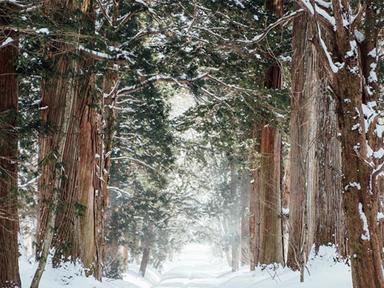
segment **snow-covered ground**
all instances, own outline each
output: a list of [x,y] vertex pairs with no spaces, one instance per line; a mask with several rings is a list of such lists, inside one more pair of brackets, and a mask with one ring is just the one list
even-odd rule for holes
[[[53,269],[51,265],[47,265],[46,270],[43,274],[42,279],[40,284],[40,288],[152,288],[155,283],[159,281],[159,274],[152,270],[149,271],[144,279],[135,271],[130,271],[124,275],[124,280],[106,279],[104,277],[103,282],[96,281],[93,277],[85,277],[83,269],[80,266],[76,266],[70,263],[66,263],[57,269]],[[20,271],[22,283],[22,287],[29,287],[36,268],[36,264],[29,261],[25,257],[21,256],[19,261],[20,265]]]
[[162,275],[160,283],[155,288],[211,288],[215,287],[220,288],[249,288],[253,287],[262,288],[274,288],[278,287],[285,288],[321,288],[325,287],[330,288],[348,288],[352,287],[349,267],[342,263],[335,262],[334,258],[336,254],[334,249],[330,247],[322,247],[317,257],[309,261],[304,284],[299,282],[299,273],[293,271],[287,268],[279,268],[267,267],[264,269],[259,268],[253,272],[248,272],[249,267],[244,267],[238,272],[232,274],[229,267],[223,262],[213,256],[209,246],[195,244],[186,247],[178,257],[177,261],[168,265]]
[[[317,256],[309,261],[304,283],[299,283],[299,274],[287,268],[279,268],[267,267],[263,269],[259,268],[253,272],[249,272],[247,267],[243,267],[240,271],[233,273],[226,263],[221,259],[213,255],[212,250],[208,245],[198,244],[190,244],[173,261],[165,264],[162,276],[150,268],[145,278],[140,277],[136,271],[131,271],[125,274],[123,280],[104,279],[102,283],[91,278],[86,278],[82,270],[69,263],[58,269],[52,269],[49,264],[42,278],[41,288],[63,287],[70,288],[183,288],[272,288],[280,287],[285,288],[348,288],[352,287],[349,267],[342,263],[334,262],[335,250],[330,247],[321,248]],[[35,269],[35,265],[28,262],[26,258],[20,257],[20,265],[23,287],[28,287]]]

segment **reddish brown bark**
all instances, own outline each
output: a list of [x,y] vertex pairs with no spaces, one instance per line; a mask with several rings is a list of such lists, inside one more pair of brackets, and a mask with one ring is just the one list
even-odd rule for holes
[[[37,233],[36,237],[37,241],[37,258],[40,258],[44,242],[47,237],[48,229],[54,229],[47,224],[51,220],[55,221],[56,215],[56,204],[52,202],[52,198],[55,194],[59,194],[62,188],[62,179],[63,174],[62,163],[65,144],[69,123],[69,116],[72,110],[74,84],[72,74],[74,62],[70,60],[69,55],[61,52],[67,50],[66,44],[53,44],[49,43],[45,48],[44,55],[45,59],[48,64],[47,70],[43,76],[41,88],[41,106],[40,123],[42,130],[39,136],[39,157],[40,169],[39,187]],[[58,13],[60,6],[55,0],[45,0],[43,7],[45,13],[53,14]],[[52,238],[46,243],[50,246]],[[47,252],[51,247],[46,247]]]
[[[97,279],[101,279],[102,273],[102,263],[104,244],[104,209],[106,200],[104,196],[102,186],[103,156],[101,134],[101,116],[100,112],[101,102],[96,94],[95,85],[96,76],[93,70],[95,62],[91,55],[83,53],[79,61],[73,60],[69,63],[69,53],[55,53],[50,60],[55,73],[51,79],[48,75],[44,80],[42,104],[49,106],[42,115],[43,122],[48,122],[54,129],[50,130],[51,136],[41,139],[41,159],[45,158],[56,149],[56,142],[62,141],[64,145],[55,159],[61,159],[62,165],[58,172],[54,171],[57,163],[43,165],[42,178],[40,185],[40,199],[41,215],[39,219],[39,236],[41,240],[47,235],[49,210],[53,191],[60,189],[58,206],[55,212],[54,226],[56,231],[52,245],[55,249],[54,264],[59,264],[62,259],[80,260],[88,270],[88,274],[93,274]],[[68,7],[72,9],[80,9],[87,21],[93,21],[93,8],[89,0]],[[68,119],[63,120],[64,110],[70,108]],[[68,127],[64,130],[59,128],[65,120]],[[72,99],[70,107],[64,103],[67,98]],[[55,8],[49,0],[47,10]],[[59,183],[54,183],[53,179],[65,179]]]
[[[18,53],[18,42],[14,40],[12,43],[0,48],[0,286],[5,288],[20,287],[21,283],[19,273],[18,258],[19,254],[18,247],[18,235],[19,227],[18,223],[17,194],[17,177],[18,169],[17,165],[18,149],[18,137],[16,129],[16,125],[18,108],[18,101],[17,78],[16,69]],[[9,37],[15,40],[16,34],[10,31],[2,31],[0,34],[0,43],[2,43]],[[0,24],[5,24],[7,20],[0,17]]]
[[304,273],[304,266],[313,244],[318,248],[322,245],[336,244],[341,254],[346,255],[346,240],[342,201],[341,164],[341,149],[337,136],[337,119],[335,109],[335,101],[331,99],[326,89],[328,83],[320,64],[319,54],[310,41],[318,32],[316,26],[311,21],[310,17],[303,15],[294,20],[294,33],[292,45],[294,50],[292,70],[292,86],[290,136],[290,152],[289,161],[290,171],[288,188],[290,192],[289,238],[287,264],[292,268],[299,269]]
[[[76,83],[75,97],[67,141],[64,153],[64,166],[66,173],[66,179],[60,201],[62,206],[58,213],[56,222],[57,232],[54,245],[57,249],[56,260],[62,257],[81,260],[86,268],[97,278],[101,280],[101,272],[103,249],[104,207],[105,201],[102,189],[101,172],[102,147],[101,138],[101,117],[99,109],[100,105],[95,92],[95,74],[91,71],[87,71]],[[84,56],[83,60],[79,63],[79,67],[92,67],[93,60]]]
[[284,1],[280,0],[266,0],[266,6],[267,10],[272,12],[275,16],[280,17],[282,17],[284,13]]
[[279,263],[283,263],[283,255],[281,209],[281,175],[280,171],[281,161],[281,137],[277,129],[269,126],[265,126],[262,131],[261,142],[261,158],[260,175],[259,200],[261,204],[260,215],[260,251],[259,262],[263,264]]
[[46,235],[48,227],[48,222],[52,208],[52,198],[54,191],[58,192],[62,187],[56,187],[58,180],[62,175],[62,169],[57,166],[62,166],[62,153],[64,149],[64,143],[68,127],[67,123],[69,120],[65,114],[66,109],[70,110],[72,107],[67,107],[69,99],[73,97],[71,94],[72,90],[69,86],[71,82],[68,78],[70,62],[66,56],[51,56],[56,53],[47,51],[47,59],[51,64],[50,68],[55,72],[43,78],[41,90],[42,91],[40,120],[43,131],[40,135],[39,142],[39,162],[41,165],[41,175],[39,179],[39,202],[37,236],[38,247],[37,248],[38,254],[41,249],[41,245]]
[[[257,157],[257,153],[261,151],[259,145],[255,145],[251,155],[252,169],[252,181],[250,189],[249,212],[249,236],[250,240],[249,245],[250,253],[250,269],[253,270],[260,260],[261,246],[261,219],[260,215],[264,205],[261,201],[259,193],[261,177]],[[281,88],[282,80],[281,68],[279,64],[275,62],[265,71],[265,76],[264,87],[271,89],[277,89]],[[283,0],[266,0],[265,4],[268,11],[280,18],[283,14]],[[265,124],[261,123],[254,124],[252,137],[256,142],[261,140],[261,128]]]
[[[356,145],[360,145],[360,151],[361,155],[367,155],[367,140],[364,133],[360,133],[353,128],[356,122],[364,129],[364,117],[356,117],[356,108],[363,115],[362,110],[355,107],[362,107],[363,92],[361,82],[359,77],[342,69],[337,76],[337,89],[335,88],[336,93],[343,99],[351,99],[339,105],[338,116],[339,124],[342,136],[342,149],[344,200],[345,213],[349,242],[349,251],[351,255],[352,273],[353,285],[358,288],[367,287],[375,287],[380,288],[384,286],[382,269],[381,252],[382,245],[377,223],[378,203],[378,192],[375,185],[370,182],[376,179],[372,177],[373,169],[367,165],[363,158],[358,157],[354,148]],[[365,220],[368,226],[365,228]]]
[[[353,287],[357,288],[370,287],[384,287],[381,256],[382,243],[378,229],[377,218],[379,193],[376,186],[377,176],[382,172],[382,160],[369,151],[376,151],[383,147],[382,135],[375,134],[378,118],[376,102],[371,102],[378,99],[378,77],[370,77],[375,73],[378,59],[374,54],[377,54],[377,45],[378,29],[376,24],[380,17],[377,8],[381,1],[367,1],[364,12],[366,17],[362,18],[365,39],[362,44],[356,35],[356,31],[353,25],[344,26],[341,3],[337,1],[332,1],[336,29],[329,29],[321,22],[314,23],[327,29],[328,44],[329,48],[325,49],[320,29],[312,42],[320,56],[322,67],[327,72],[328,80],[337,101],[337,116],[340,132],[342,150],[343,196],[348,243],[351,260]],[[350,1],[345,0],[342,6],[347,7]],[[348,11],[346,17],[352,17],[352,11]],[[364,46],[373,47],[373,50],[369,51]],[[365,69],[370,66],[369,76]],[[326,52],[332,50],[332,57]],[[311,16],[313,22],[317,21]],[[343,63],[339,65],[334,63]]]
[[[250,194],[250,230],[251,270],[253,270],[257,264],[283,263],[283,246],[281,208],[281,175],[280,171],[281,163],[281,139],[277,129],[268,126],[264,126],[261,133],[260,156],[259,163],[253,173],[252,188]],[[257,133],[256,126],[253,134]]]
[[[39,138],[39,159],[41,174],[39,181],[39,207],[37,229],[37,251],[36,255],[39,262],[31,284],[32,288],[38,287],[45,268],[54,236],[54,232],[57,212],[64,177],[63,158],[70,119],[71,112],[73,107],[73,77],[70,76],[73,69],[73,61],[70,60],[69,55],[61,53],[67,49],[66,44],[54,44],[48,43],[44,52],[45,60],[50,64],[46,72],[43,76],[41,89],[42,93],[40,118],[41,122],[42,131]],[[46,13],[59,12],[53,2],[46,1],[43,7]]]
[[321,96],[319,82],[318,65],[316,51],[307,41],[314,32],[313,28],[310,24],[306,15],[295,18],[293,25],[293,42],[292,85],[290,131],[289,174],[288,186],[290,196],[289,203],[289,239],[287,261],[288,266],[295,269],[303,269],[305,263],[313,243],[315,202],[318,185],[317,182],[318,165],[315,157],[317,124],[317,101]]
[[329,96],[324,94],[320,94],[319,103],[318,119],[317,123],[318,127],[316,148],[317,152],[318,166],[318,189],[315,201],[316,209],[315,213],[316,217],[315,222],[316,226],[314,240],[317,249],[322,245],[327,245],[332,244],[336,245],[340,254],[346,256],[347,254],[346,235],[342,200],[341,147],[337,136],[338,130],[335,109],[335,101]]

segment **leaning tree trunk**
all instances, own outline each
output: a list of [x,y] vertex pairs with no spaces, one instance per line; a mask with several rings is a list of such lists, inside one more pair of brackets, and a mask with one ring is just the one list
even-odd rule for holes
[[262,131],[261,142],[261,160],[260,171],[259,200],[261,204],[259,219],[260,217],[260,251],[259,262],[263,264],[279,263],[283,263],[283,240],[282,236],[281,197],[281,174],[280,170],[281,164],[281,137],[277,129],[269,126],[265,126]]
[[[19,228],[18,221],[17,183],[18,173],[17,161],[18,153],[18,137],[16,129],[16,125],[18,108],[18,101],[17,78],[16,69],[18,53],[18,42],[15,40],[16,36],[14,32],[3,30],[0,34],[0,43],[4,43],[8,38],[12,40],[6,45],[0,44],[0,147],[0,286],[5,288],[20,287],[21,283],[20,281],[18,259],[19,254],[18,247],[18,232]],[[0,18],[0,25],[7,24],[2,15]]]

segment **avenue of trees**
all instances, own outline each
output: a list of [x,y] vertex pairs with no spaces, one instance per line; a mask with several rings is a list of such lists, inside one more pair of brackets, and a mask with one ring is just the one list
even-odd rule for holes
[[[299,272],[303,282],[309,253],[323,245],[336,245],[341,260],[351,265],[353,288],[383,288],[384,202],[384,96],[382,71],[384,67],[384,4],[382,0],[223,0],[0,0],[0,288],[21,287],[18,259],[27,237],[38,265],[30,288],[37,288],[47,264],[57,267],[68,260],[83,265],[87,275],[101,281],[103,277],[119,278],[131,261],[140,262],[140,272],[144,276],[148,263],[158,268],[188,241],[208,239],[223,251],[234,272],[243,264],[253,270],[260,265],[285,265]],[[192,100],[182,113],[171,115],[176,102],[183,107],[180,95]],[[29,232],[24,232],[28,221],[35,223]]]

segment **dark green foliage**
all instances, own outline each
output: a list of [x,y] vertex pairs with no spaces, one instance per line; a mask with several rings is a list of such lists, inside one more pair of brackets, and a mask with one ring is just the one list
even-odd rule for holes
[[[150,238],[152,264],[161,268],[161,263],[189,239],[216,237],[198,222],[202,219],[215,219],[231,212],[240,197],[230,189],[229,171],[230,163],[234,163],[236,173],[249,169],[248,157],[257,139],[253,139],[252,130],[255,124],[267,122],[286,130],[288,100],[288,89],[274,90],[264,88],[266,69],[273,63],[290,55],[290,31],[275,29],[261,44],[250,41],[277,18],[264,10],[264,1],[214,1],[210,0],[188,1],[148,1],[148,5],[135,1],[121,0],[118,11],[114,11],[113,0],[93,2],[92,10],[85,18],[80,10],[61,7],[48,12],[38,8],[11,22],[21,32],[18,71],[20,78],[20,152],[22,182],[26,183],[37,176],[37,136],[55,132],[49,124],[42,126],[39,120],[41,80],[57,73],[51,55],[60,55],[75,63],[94,56],[94,62],[81,70],[70,69],[65,77],[80,81],[90,73],[96,73],[97,97],[103,97],[103,80],[109,68],[117,67],[119,82],[116,102],[112,108],[118,112],[117,126],[110,128],[116,131],[112,152],[112,163],[106,237],[108,245],[127,245],[133,258],[142,252],[144,238]],[[197,104],[179,118],[170,120],[169,99],[178,93],[192,94]],[[107,276],[117,278],[122,274],[122,258],[109,258]],[[36,188],[36,181],[27,187],[23,187],[22,192],[27,202],[32,202],[31,192]],[[192,129],[198,136],[193,142],[182,135]],[[83,215],[86,207],[76,202],[76,215]],[[203,200],[195,195],[200,193],[210,194]],[[182,165],[176,161],[184,158],[191,162]],[[98,109],[106,108],[92,103],[88,107]],[[102,10],[98,3],[103,3],[107,9]],[[212,174],[200,175],[202,170]],[[189,226],[196,228],[192,233]],[[209,176],[216,179],[205,180]],[[104,128],[103,133],[111,132]]]

